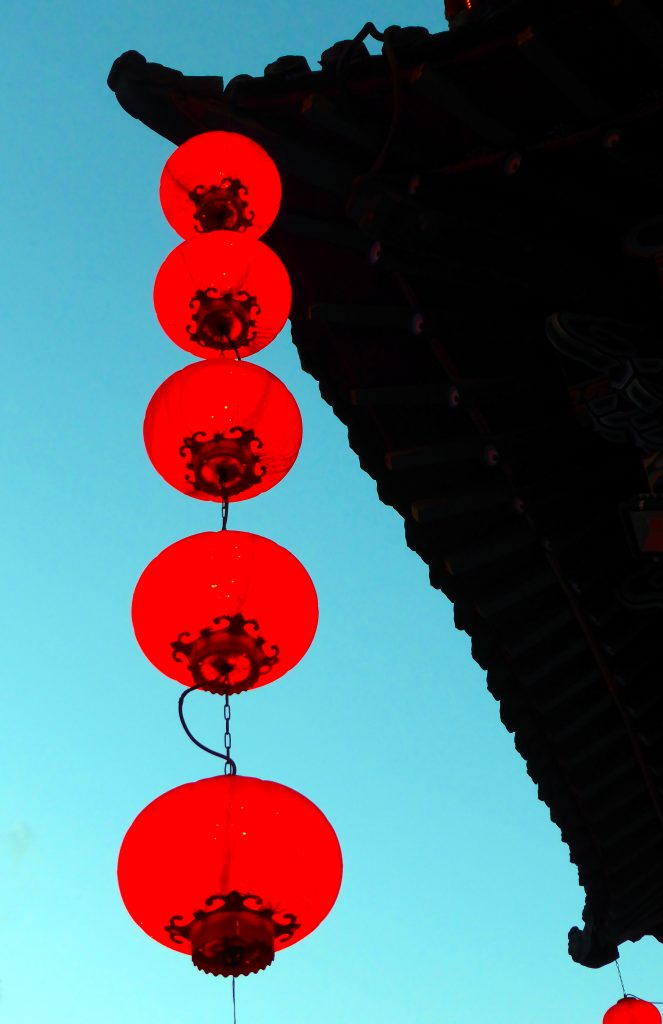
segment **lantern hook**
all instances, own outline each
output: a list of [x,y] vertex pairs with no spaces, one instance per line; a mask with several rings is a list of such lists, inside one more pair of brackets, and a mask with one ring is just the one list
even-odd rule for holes
[[225,761],[225,774],[236,775],[237,771],[236,763],[230,755],[231,742],[230,737],[230,710],[229,699],[227,694],[224,708],[225,730],[224,744],[226,752],[222,753],[203,744],[193,735],[186,722],[183,709],[183,705],[186,698],[192,692],[200,689],[205,684],[199,683],[186,689],[181,695],[178,701],[178,711],[181,724],[189,739],[202,750]]

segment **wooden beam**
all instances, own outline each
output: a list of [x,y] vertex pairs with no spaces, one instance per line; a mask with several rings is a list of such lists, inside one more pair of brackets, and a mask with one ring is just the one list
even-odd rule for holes
[[385,463],[387,468],[392,471],[397,472],[442,465],[472,459],[480,458],[486,447],[485,439],[478,436],[472,437],[463,437],[454,439],[438,444],[405,449],[399,449],[385,453]]
[[519,523],[514,519],[513,529],[496,532],[488,531],[473,543],[465,547],[447,552],[444,558],[445,567],[451,575],[460,575],[477,571],[489,565],[508,560],[516,553],[532,547],[534,538],[530,530],[525,527],[524,523]]
[[341,113],[331,100],[321,94],[311,93],[304,99],[301,109],[302,118],[373,156],[380,152],[384,140],[380,138],[372,126],[363,119],[361,121],[352,119]]
[[421,314],[404,305],[400,306],[318,303],[308,307],[308,319],[315,321],[320,321],[348,326],[372,328],[383,331],[400,331],[413,335],[421,333],[423,322]]
[[353,389],[350,393],[352,405],[373,407],[380,406],[411,406],[434,405],[449,406],[451,387],[441,382],[436,386],[415,385],[411,386],[393,386]]
[[284,234],[311,239],[323,242],[336,248],[364,252],[368,260],[370,245],[365,235],[361,234],[357,229],[333,220],[323,220],[310,216],[280,211],[278,219],[278,230]]
[[414,519],[419,523],[423,525],[466,514],[472,512],[486,510],[511,502],[511,492],[503,487],[477,491],[445,497],[440,497],[415,501],[411,506],[411,512]]
[[546,42],[542,33],[529,26],[517,35],[517,43],[524,56],[559,93],[591,122],[600,121],[610,117],[611,110],[603,98],[594,93],[573,69],[567,65],[553,47]]
[[424,65],[413,74],[412,89],[414,93],[419,93],[444,107],[451,115],[471,129],[476,135],[498,147],[505,148],[513,145],[516,137],[512,129],[490,115],[483,112],[453,81],[450,76],[439,69],[434,70],[428,65]]

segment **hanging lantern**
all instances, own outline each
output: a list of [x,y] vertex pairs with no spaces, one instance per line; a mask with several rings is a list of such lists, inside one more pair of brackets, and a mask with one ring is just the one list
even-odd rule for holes
[[213,693],[232,694],[265,685],[284,675],[305,655],[317,629],[318,609],[315,588],[306,570],[292,554],[272,541],[250,533],[224,530],[197,534],[174,543],[159,554],[145,569],[136,586],[132,607],[132,619],[137,640],[146,657],[163,673],[187,686],[196,685]]
[[237,232],[250,232],[257,238],[270,227],[276,216],[281,202],[281,181],[276,165],[262,147],[244,135],[221,131],[212,131],[195,136],[179,146],[166,162],[160,182],[160,200],[166,219],[181,237],[188,238],[198,233],[222,229]]
[[603,1024],[661,1024],[662,1020],[661,1015],[656,1006],[649,1002],[629,995],[621,999],[606,1012],[603,1018]]
[[330,822],[312,802],[291,788],[269,781],[227,774],[179,786],[157,798],[140,813],[127,832],[119,854],[118,879],[122,898],[131,917],[150,937],[172,949],[191,954],[194,964],[207,973],[226,976],[248,975],[269,966],[278,951],[304,938],[319,925],[334,905],[342,881],[342,858],[338,841]]
[[217,362],[203,361],[184,367],[161,384],[149,403],[144,424],[145,445],[152,464],[168,483],[185,494],[204,500],[242,500],[268,490],[283,478],[295,462],[302,441],[302,421],[296,401],[282,382],[264,368],[244,362]]
[[183,349],[203,358],[229,357],[234,360],[260,350],[272,341],[284,326],[290,311],[292,294],[288,274],[278,256],[260,241],[226,232],[217,232],[186,240],[170,253],[157,274],[154,289],[154,304],[159,323],[170,339]]

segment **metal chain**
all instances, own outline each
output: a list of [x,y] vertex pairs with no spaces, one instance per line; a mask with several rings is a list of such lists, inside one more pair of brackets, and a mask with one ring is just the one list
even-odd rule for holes
[[229,754],[230,747],[229,710],[228,698],[226,695],[226,707],[224,711],[224,716],[226,719],[226,738],[225,743],[226,753],[221,753],[200,742],[193,734],[187,725],[184,714],[183,705],[186,698],[189,694],[202,688],[206,684],[202,683],[198,683],[187,689],[181,694],[178,703],[178,709],[180,721],[184,730],[191,741],[201,749],[212,755],[220,758],[225,761],[225,766],[224,773],[227,774],[235,775],[237,770],[235,763]]
[[224,745],[227,759],[224,769],[224,774],[229,774],[233,773],[233,769],[234,763],[231,757],[231,744],[230,721],[230,708],[229,695],[226,693],[225,698],[224,712],[225,726]]

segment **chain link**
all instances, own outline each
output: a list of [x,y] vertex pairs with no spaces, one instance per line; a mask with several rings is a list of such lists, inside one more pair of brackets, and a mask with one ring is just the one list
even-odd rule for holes
[[224,770],[225,774],[233,774],[233,766],[231,756],[231,745],[230,720],[230,708],[229,695],[226,693],[225,698],[224,712],[225,726],[224,745],[227,757],[231,760],[227,761],[226,762]]

